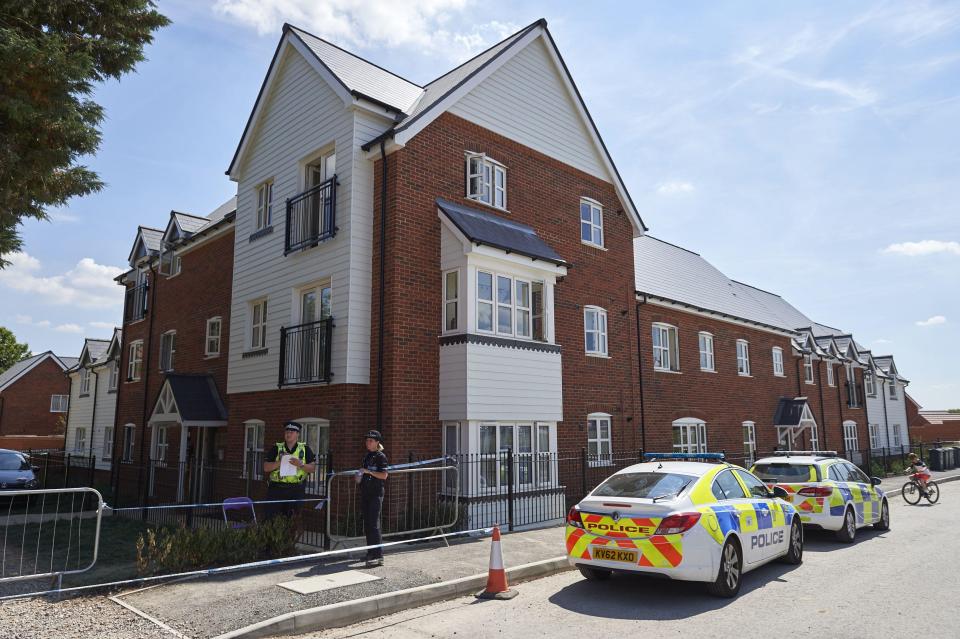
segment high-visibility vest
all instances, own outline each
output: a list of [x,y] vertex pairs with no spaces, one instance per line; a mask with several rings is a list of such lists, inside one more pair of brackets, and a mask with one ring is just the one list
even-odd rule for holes
[[[279,467],[270,473],[270,481],[281,483],[299,483],[303,481],[307,478],[307,474],[302,467],[297,467],[296,474],[284,477],[280,477],[280,471]],[[278,450],[277,461],[281,460],[283,455],[292,454],[299,458],[301,462],[306,463],[306,445],[299,441],[293,453],[288,453],[284,442],[278,442],[276,445]]]

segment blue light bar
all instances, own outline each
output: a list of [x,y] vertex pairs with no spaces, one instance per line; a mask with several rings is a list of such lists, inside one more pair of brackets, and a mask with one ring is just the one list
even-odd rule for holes
[[678,453],[674,452],[666,453],[644,453],[643,456],[646,459],[664,459],[687,460],[701,460],[705,459],[714,460],[724,460],[726,456],[722,453]]

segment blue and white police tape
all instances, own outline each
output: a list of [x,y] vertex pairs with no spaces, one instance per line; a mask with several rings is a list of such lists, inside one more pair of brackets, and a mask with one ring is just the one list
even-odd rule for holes
[[[389,472],[426,466],[438,463],[439,462],[450,462],[456,466],[456,459],[448,456],[413,462],[398,464],[388,465],[386,470]],[[340,471],[330,474],[350,474],[358,472],[360,468],[355,469]]]
[[[114,512],[131,511],[152,510],[212,507],[220,508],[226,505],[222,502],[213,502],[209,503],[189,504],[172,504],[149,506],[117,507],[113,507],[104,502],[103,508]],[[282,503],[328,502],[328,498],[324,497],[322,498],[284,499],[280,500],[252,500],[248,503],[254,505]],[[243,507],[246,504],[239,502],[231,505]],[[226,504],[228,508],[231,504]]]
[[122,586],[130,586],[157,581],[179,579],[196,576],[210,576],[249,569],[284,565],[339,555],[357,553],[376,548],[383,548],[444,538],[479,534],[483,536],[491,534],[494,527],[488,527],[448,533],[371,545],[347,548],[303,555],[251,562],[236,565],[146,577],[54,590],[0,596],[0,601],[55,594],[69,593],[101,588],[112,588]]

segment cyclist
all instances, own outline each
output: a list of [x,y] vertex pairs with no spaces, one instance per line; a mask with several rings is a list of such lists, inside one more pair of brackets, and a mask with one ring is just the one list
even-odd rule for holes
[[927,496],[927,482],[931,477],[930,472],[926,464],[914,453],[910,453],[908,456],[908,462],[910,465],[910,472],[916,475],[916,479],[920,486],[921,490],[921,494],[925,497]]

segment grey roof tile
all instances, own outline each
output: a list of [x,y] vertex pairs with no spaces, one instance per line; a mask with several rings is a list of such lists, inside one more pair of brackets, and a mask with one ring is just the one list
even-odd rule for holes
[[212,376],[208,375],[169,374],[166,379],[172,391],[182,421],[225,421],[227,417],[226,410]]

